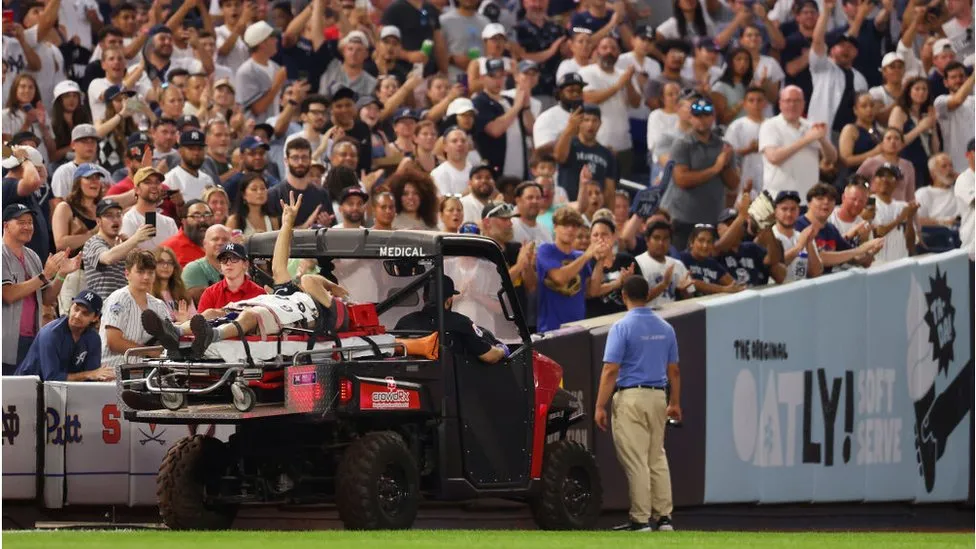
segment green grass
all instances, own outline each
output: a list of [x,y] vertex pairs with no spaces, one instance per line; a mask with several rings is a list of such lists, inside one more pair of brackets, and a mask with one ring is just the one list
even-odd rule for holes
[[128,548],[139,549],[313,549],[368,548],[397,549],[404,548],[491,549],[528,548],[583,549],[612,548],[614,544],[629,549],[633,547],[672,547],[678,549],[714,548],[719,549],[826,549],[882,547],[886,549],[970,548],[974,547],[974,535],[970,533],[955,534],[913,533],[818,533],[686,532],[656,533],[501,531],[427,530],[413,530],[401,532],[357,532],[335,531],[287,532],[249,531],[199,533],[155,531],[116,531],[4,532],[1,539],[5,549],[37,548],[104,549]]

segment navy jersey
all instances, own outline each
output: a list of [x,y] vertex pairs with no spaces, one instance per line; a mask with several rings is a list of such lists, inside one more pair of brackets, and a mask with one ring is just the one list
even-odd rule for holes
[[719,284],[719,282],[728,272],[725,267],[713,258],[708,258],[701,260],[696,260],[691,253],[686,251],[681,253],[681,260],[690,272],[693,279],[702,281],[711,284]]
[[736,283],[752,287],[768,285],[769,270],[764,261],[766,254],[765,248],[753,242],[742,242],[736,252],[719,255],[718,260],[721,265],[726,268]]

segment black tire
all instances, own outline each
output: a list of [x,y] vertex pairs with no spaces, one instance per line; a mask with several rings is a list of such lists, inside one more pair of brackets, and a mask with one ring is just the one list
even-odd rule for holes
[[541,480],[542,486],[540,493],[530,501],[533,516],[539,528],[547,530],[576,530],[593,528],[600,514],[602,507],[602,484],[596,461],[592,454],[579,443],[566,440],[551,443],[546,446]]
[[405,442],[398,434],[391,432],[377,432],[368,434],[354,441],[345,451],[337,472],[336,501],[340,517],[348,530],[409,529],[415,521],[420,500],[419,473],[416,462]]
[[192,435],[181,439],[166,453],[157,477],[157,495],[160,513],[164,523],[172,530],[221,530],[230,528],[236,514],[237,505],[215,506],[205,504],[205,489],[208,485],[215,488],[229,463],[229,453],[225,444],[215,438],[202,435]]

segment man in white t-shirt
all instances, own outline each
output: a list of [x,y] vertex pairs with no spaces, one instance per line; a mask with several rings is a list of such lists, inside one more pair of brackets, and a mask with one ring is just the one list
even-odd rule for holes
[[538,223],[537,218],[542,209],[542,186],[534,181],[525,181],[516,186],[514,193],[519,216],[512,219],[513,231],[513,241],[523,243],[530,241],[534,242],[537,246],[544,243],[549,243],[553,241],[552,235],[548,228]]
[[479,223],[482,219],[482,211],[485,205],[489,203],[496,192],[494,172],[491,166],[487,164],[481,164],[472,168],[469,177],[469,185],[470,193],[460,198],[464,211],[464,222]]
[[664,221],[657,221],[649,224],[646,231],[647,251],[637,256],[635,260],[640,269],[640,273],[648,282],[650,286],[650,306],[658,307],[676,300],[680,297],[691,297],[695,292],[693,282],[684,264],[680,261],[668,255],[670,247],[672,230],[670,225]]
[[[645,90],[650,79],[658,77],[661,73],[661,64],[651,56],[650,52],[654,46],[655,35],[654,26],[646,26],[637,29],[633,41],[633,50],[620,55],[616,63],[617,71],[623,71],[632,66],[635,68],[632,84],[639,93]],[[651,111],[642,98],[639,106],[629,109],[629,116],[632,125],[636,121],[646,121]],[[634,128],[635,132],[640,128]]]
[[776,223],[772,230],[774,235],[780,243],[783,249],[783,262],[786,266],[786,274],[783,284],[798,280],[820,276],[824,271],[816,241],[816,236],[822,226],[819,222],[814,221],[802,231],[796,231],[794,226],[799,216],[799,209],[801,197],[794,191],[780,191],[774,198]]
[[740,189],[742,184],[749,180],[753,181],[752,194],[753,198],[762,190],[763,180],[763,157],[759,150],[759,140],[760,128],[764,120],[763,113],[767,105],[765,91],[758,87],[749,87],[746,92],[743,101],[744,116],[736,119],[729,124],[724,135],[724,140],[733,147],[740,167],[741,180]]
[[974,214],[974,206],[976,206],[976,175],[974,175],[974,160],[976,156],[974,152],[974,140],[971,139],[967,145],[966,155],[968,166],[966,170],[961,173],[955,181],[954,192],[959,202],[958,206],[961,217],[960,232],[961,248],[969,251],[971,258],[974,253],[974,244],[976,244],[976,214]]
[[841,204],[835,207],[827,221],[832,224],[839,230],[841,234],[853,247],[872,239],[871,225],[869,219],[873,219],[873,209],[866,209],[869,197],[869,181],[863,176],[855,174],[849,180],[843,192]]
[[202,129],[191,128],[181,133],[179,144],[179,151],[181,159],[180,165],[172,169],[166,174],[164,182],[170,189],[179,191],[185,201],[202,199],[203,191],[208,187],[216,185],[213,179],[201,169],[205,159],[205,135]]
[[970,74],[967,79],[965,67],[961,63],[952,62],[945,68],[945,81],[950,93],[936,97],[933,103],[942,133],[945,150],[952,159],[954,168],[958,172],[964,171],[967,166],[965,146],[976,132],[974,121],[975,112],[973,91],[974,87],[974,75]]
[[953,186],[956,179],[952,165],[951,158],[945,153],[938,153],[930,158],[928,162],[929,171],[932,181],[931,185],[922,187],[915,191],[915,200],[920,204],[917,216],[920,227],[952,227],[960,216],[960,206],[953,190]]
[[444,136],[444,147],[447,160],[439,165],[430,174],[437,187],[439,196],[456,195],[462,195],[468,188],[468,181],[473,165],[468,161],[469,145],[469,140],[465,130],[455,126],[448,129]]
[[26,72],[34,77],[44,106],[51,113],[53,109],[53,90],[56,84],[65,79],[65,63],[61,52],[53,43],[57,36],[56,26],[59,7],[59,2],[49,2],[45,5],[35,4],[29,6],[23,18],[23,24],[26,29],[24,36],[27,43],[34,51],[39,58],[41,63],[40,68],[35,71],[27,70]]
[[974,30],[973,7],[971,0],[949,0],[945,3],[952,18],[942,24],[942,29],[948,39],[952,42],[953,48],[958,54],[964,64],[972,67],[974,54],[976,54],[976,42],[974,42]]
[[592,39],[592,31],[584,27],[574,27],[570,32],[570,38],[569,47],[572,57],[563,60],[558,67],[556,76],[557,80],[562,78],[565,74],[572,73],[578,73],[580,69],[590,64],[590,60],[593,48]]
[[557,85],[558,91],[558,103],[540,114],[536,120],[533,129],[533,144],[537,153],[541,151],[551,153],[560,134],[569,122],[571,111],[582,106],[583,88],[586,82],[575,72],[568,72],[558,79]]
[[637,107],[641,101],[641,95],[631,81],[636,71],[634,64],[621,71],[615,68],[620,52],[617,40],[609,35],[599,41],[596,51],[598,62],[582,68],[579,73],[586,83],[583,92],[584,103],[599,105],[602,123],[597,135],[597,142],[615,151],[620,178],[628,178],[631,172],[633,161],[633,147],[629,129],[628,108]]
[[179,232],[173,219],[157,211],[157,206],[161,199],[161,187],[164,176],[153,167],[144,167],[139,169],[133,177],[133,182],[137,199],[136,204],[125,213],[122,220],[122,233],[126,235],[133,235],[142,225],[147,224],[146,214],[151,212],[155,214],[156,220],[155,224],[156,230],[154,237],[141,243],[140,248],[152,250]]
[[72,129],[72,140],[70,146],[75,155],[74,160],[64,163],[53,172],[51,184],[52,197],[62,199],[66,198],[71,190],[75,172],[79,166],[85,163],[93,163],[97,162],[98,149],[100,140],[95,127],[90,124],[79,124]]
[[837,149],[830,143],[828,125],[824,122],[813,123],[802,117],[804,106],[803,92],[799,87],[791,85],[782,90],[779,101],[780,114],[763,122],[759,134],[759,151],[763,156],[763,188],[775,197],[780,191],[796,191],[802,204],[808,191],[818,182],[820,157],[821,151],[829,164],[837,161]]
[[249,48],[244,42],[243,37],[249,25],[254,22],[257,15],[253,1],[244,3],[240,0],[221,0],[219,4],[224,23],[215,29],[217,52],[217,62],[228,67],[232,71],[236,72],[249,57]]
[[[127,79],[125,58],[122,49],[106,49],[101,54],[101,66],[105,73],[105,77],[93,79],[87,89],[87,99],[93,122],[101,122],[105,117],[106,105],[104,99],[104,92],[112,86],[116,85],[135,90],[143,97],[149,91],[148,87],[143,86],[144,74],[134,72]],[[137,73],[142,77],[136,78]]]
[[872,191],[875,199],[875,217],[873,221],[873,231],[875,236],[884,239],[884,246],[875,260],[882,263],[904,258],[914,254],[916,234],[915,227],[915,216],[919,205],[913,201],[908,203],[894,199],[892,195],[900,177],[900,171],[894,164],[885,164],[877,169],[872,180]]

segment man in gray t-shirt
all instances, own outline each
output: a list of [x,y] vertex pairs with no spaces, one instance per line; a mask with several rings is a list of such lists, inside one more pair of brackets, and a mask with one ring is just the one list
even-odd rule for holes
[[265,21],[258,21],[247,28],[243,40],[250,50],[250,58],[241,65],[236,72],[234,85],[236,94],[236,101],[244,107],[247,116],[254,119],[256,123],[263,123],[269,117],[278,114],[277,98],[287,79],[286,69],[271,60],[278,50],[277,39],[274,35],[274,29]]
[[449,74],[453,77],[462,74],[466,74],[467,65],[470,59],[468,51],[475,50],[483,53],[483,46],[482,33],[490,22],[488,18],[476,12],[481,0],[459,0],[455,9],[442,13],[440,17],[441,29],[447,44],[447,49],[450,57]]
[[671,158],[675,163],[672,182],[663,196],[661,206],[671,214],[673,229],[672,243],[680,250],[686,246],[688,237],[695,224],[715,224],[719,214],[725,206],[726,189],[734,191],[739,185],[738,174],[732,161],[734,155],[731,147],[711,131],[715,120],[714,107],[709,99],[699,97],[691,103],[691,123],[693,131],[675,142],[672,151]]
[[350,88],[360,96],[372,95],[376,87],[377,79],[364,70],[364,64],[369,54],[369,40],[363,32],[355,30],[348,33],[341,41],[339,47],[342,54],[342,60],[333,60],[320,79],[319,90],[326,91],[336,89],[340,85]]

